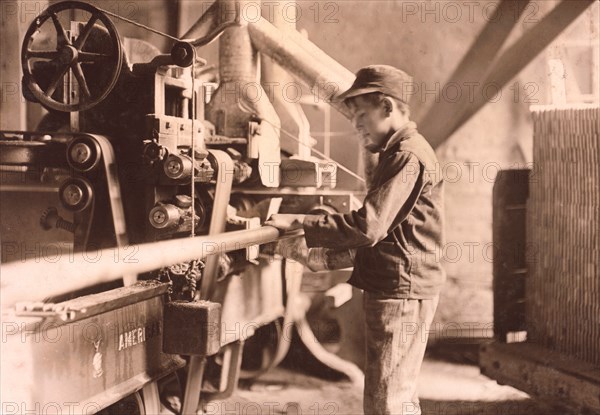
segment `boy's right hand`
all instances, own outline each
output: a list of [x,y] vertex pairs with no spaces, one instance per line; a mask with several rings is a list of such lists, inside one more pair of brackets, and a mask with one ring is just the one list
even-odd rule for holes
[[278,229],[283,234],[286,232],[298,229],[302,229],[305,215],[297,214],[274,214],[263,224],[265,225],[272,226]]

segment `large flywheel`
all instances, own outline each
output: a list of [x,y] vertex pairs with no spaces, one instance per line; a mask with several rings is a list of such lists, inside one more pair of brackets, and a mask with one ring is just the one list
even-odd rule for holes
[[[25,34],[21,54],[21,60],[23,72],[23,85],[41,104],[50,109],[67,112],[88,110],[105,99],[115,86],[119,76],[123,59],[121,42],[115,26],[106,14],[91,5],[76,1],[67,1],[51,5],[34,20]],[[62,22],[70,22],[68,26]]]

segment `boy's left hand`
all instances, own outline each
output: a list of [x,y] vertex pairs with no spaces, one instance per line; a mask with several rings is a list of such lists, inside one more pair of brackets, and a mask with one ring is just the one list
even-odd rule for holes
[[284,232],[290,231],[298,229],[302,229],[305,215],[299,214],[274,214],[263,224],[266,225],[275,227],[281,231]]

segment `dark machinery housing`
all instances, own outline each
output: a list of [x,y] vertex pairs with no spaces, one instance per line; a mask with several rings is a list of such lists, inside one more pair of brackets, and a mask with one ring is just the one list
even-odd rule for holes
[[[216,19],[199,39],[175,42],[170,54],[161,54],[151,45],[135,39],[122,40],[108,13],[86,3],[71,1],[51,5],[37,17],[26,32],[21,55],[24,96],[48,110],[37,131],[2,131],[0,140],[4,190],[20,192],[25,188],[58,196],[59,203],[39,212],[44,256],[55,254],[60,258],[52,263],[20,257],[8,248],[3,269],[2,303],[4,307],[2,369],[19,373],[18,379],[3,379],[7,414],[55,405],[62,411],[123,413],[159,413],[159,382],[178,372],[183,388],[183,413],[195,413],[201,403],[223,398],[234,392],[239,376],[254,376],[281,361],[287,349],[280,339],[259,345],[263,357],[253,368],[241,363],[245,342],[263,327],[292,323],[289,298],[298,290],[302,269],[284,265],[281,259],[261,254],[258,245],[277,240],[278,230],[260,225],[272,212],[348,211],[356,203],[352,193],[333,190],[337,164],[326,160],[282,158],[279,142],[279,120],[269,101],[245,102],[243,97],[222,100],[220,91],[229,84],[249,80],[240,67],[256,71],[256,48],[238,41],[249,33],[249,28],[241,24],[235,2],[216,2],[212,9],[233,7],[233,14],[208,12],[199,22],[201,33],[208,19]],[[221,35],[222,58],[220,80],[196,54],[196,48]],[[202,391],[203,374],[213,378],[214,390]],[[216,21],[226,15],[235,16],[230,20]],[[240,59],[248,59],[251,65],[240,65]],[[262,42],[273,40],[270,33]],[[43,370],[43,379],[34,375]]]

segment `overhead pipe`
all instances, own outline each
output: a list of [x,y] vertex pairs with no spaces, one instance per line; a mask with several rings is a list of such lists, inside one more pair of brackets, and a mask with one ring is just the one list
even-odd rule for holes
[[[257,53],[253,50],[246,25],[244,24],[239,26],[231,27],[225,30],[219,39],[219,86],[213,94],[207,107],[207,119],[215,125],[218,134],[231,137],[247,137],[248,122],[252,114],[250,109],[253,105],[260,106],[261,102],[250,102],[248,98],[250,92],[254,92],[258,84],[257,67]],[[235,1],[227,0],[217,0],[215,3],[219,9],[229,9],[234,7]],[[261,96],[266,94],[261,92]]]
[[[350,114],[343,104],[330,102],[331,98],[350,87],[355,77],[352,73],[295,30],[287,30],[283,32],[263,18],[250,22],[244,20],[244,15],[238,15],[248,1],[232,0],[217,0],[182,37],[199,36],[206,37],[208,33],[223,24],[227,23],[224,17],[237,13],[235,21],[240,26],[227,28],[220,40],[220,51],[221,81],[229,82],[243,80],[251,82],[256,81],[256,55],[248,46],[248,34],[253,45],[261,53],[271,58],[290,73],[310,87],[312,92],[329,103],[349,119]],[[251,2],[254,6],[257,2]]]
[[[351,120],[352,116],[348,107],[342,102],[337,102],[335,98],[350,87],[355,79],[355,75],[295,30],[281,31],[262,17],[255,22],[248,23],[248,30],[253,44],[258,51],[271,58],[289,73],[308,86],[314,95],[330,105],[347,118]],[[364,173],[367,183],[370,183],[377,160],[375,156],[360,146],[361,154],[364,165]]]
[[[218,134],[230,137],[245,137],[249,138],[248,157],[258,159],[259,171],[262,184],[268,187],[279,187],[280,143],[280,120],[266,93],[259,82],[258,69],[258,53],[252,46],[244,13],[238,15],[240,24],[227,28],[219,39],[219,86],[212,96],[207,109],[207,119],[214,124]],[[248,5],[256,5],[256,1],[224,0],[217,0],[216,4],[222,10],[245,10]],[[249,133],[249,123],[255,116],[265,121],[255,133]]]
[[206,36],[210,33],[214,31],[221,23],[222,18],[219,13],[218,2],[214,2],[199,18],[186,32],[181,38],[184,39],[197,38],[201,38]]
[[144,273],[177,263],[205,258],[209,255],[223,253],[243,249],[253,245],[265,244],[277,240],[280,234],[276,227],[264,226],[256,229],[229,232],[213,235],[178,239],[85,252],[71,253],[64,261],[57,261],[56,256],[37,258],[7,263],[1,266],[0,295],[2,307],[11,306],[20,301],[40,301],[46,298],[85,288],[94,285],[121,279],[123,275]]
[[[311,156],[312,138],[310,134],[310,124],[298,100],[291,100],[284,96],[290,85],[294,86],[294,78],[286,71],[269,57],[261,54],[261,81],[263,88],[269,91],[269,97],[275,109],[280,116],[282,127],[285,128],[298,138],[299,142],[291,141],[288,137],[281,136],[281,147],[304,160],[309,160]],[[285,0],[274,6],[282,10],[292,10],[293,16],[286,16],[279,10],[271,13],[270,20],[272,24],[284,33],[291,31],[296,31],[296,16],[297,10],[295,0]],[[294,88],[294,93],[298,93],[298,88]]]
[[342,103],[334,102],[333,98],[350,87],[355,78],[352,73],[295,30],[290,30],[282,32],[265,19],[261,18],[254,22],[248,23],[248,30],[253,44],[259,52],[271,58],[283,68],[307,85],[313,94],[330,104],[346,117],[352,118],[348,108]]
[[[295,30],[282,31],[263,18],[251,22],[245,21],[241,15],[239,19],[240,26],[227,29],[220,40],[220,67],[221,85],[212,98],[208,109],[207,118],[215,124],[218,134],[233,136],[238,136],[244,132],[247,112],[253,112],[261,118],[269,121],[261,126],[265,131],[264,136],[279,136],[280,120],[268,99],[261,99],[257,102],[244,102],[244,94],[239,94],[240,99],[231,102],[226,96],[240,91],[240,87],[255,82],[257,68],[256,51],[270,58],[289,73],[308,86],[314,95],[332,106],[347,118],[351,120],[351,113],[343,103],[335,101],[335,97],[349,88],[355,79],[355,75]],[[223,13],[207,13],[188,32],[189,34],[207,31],[219,23],[213,18],[215,14],[222,17]],[[241,10],[245,3],[234,0],[216,0],[213,10]],[[375,160],[368,152],[362,151],[368,182]],[[303,114],[292,114],[304,125]],[[268,98],[268,94],[261,88],[259,96]],[[264,140],[266,146],[273,143],[268,140]],[[249,48],[249,40],[256,50]],[[270,186],[275,183],[262,183]]]

